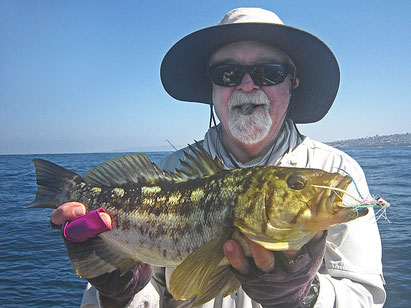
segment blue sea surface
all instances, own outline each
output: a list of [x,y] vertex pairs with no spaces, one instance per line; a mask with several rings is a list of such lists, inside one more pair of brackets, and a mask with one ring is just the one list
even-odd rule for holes
[[[98,153],[94,154],[8,155],[0,155],[0,207],[2,211],[0,218],[0,307],[79,307],[86,282],[76,276],[71,266],[62,240],[58,231],[49,228],[50,209],[24,209],[24,207],[33,201],[37,190],[32,158],[42,158],[48,160],[81,174],[111,158],[121,156],[121,153]],[[342,149],[356,159],[364,169],[371,193],[380,195],[393,206],[387,210],[390,223],[383,219],[378,221],[383,244],[383,263],[388,297],[385,307],[408,307],[411,300],[411,246],[410,210],[406,207],[411,205],[411,147],[377,147],[375,148],[348,148]],[[164,152],[147,153],[151,160],[157,163],[168,153]]]

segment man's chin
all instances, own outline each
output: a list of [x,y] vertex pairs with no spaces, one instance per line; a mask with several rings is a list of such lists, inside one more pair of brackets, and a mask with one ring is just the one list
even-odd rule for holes
[[269,132],[269,129],[261,128],[257,128],[253,127],[253,128],[246,129],[248,128],[242,128],[241,130],[237,129],[230,129],[230,131],[232,135],[235,139],[241,143],[245,144],[250,145],[256,144],[264,140],[267,136]]
[[272,121],[268,113],[261,110],[255,110],[252,115],[243,115],[236,112],[231,113],[229,121],[229,129],[232,136],[238,141],[245,144],[255,144],[261,142],[269,133],[272,123]]

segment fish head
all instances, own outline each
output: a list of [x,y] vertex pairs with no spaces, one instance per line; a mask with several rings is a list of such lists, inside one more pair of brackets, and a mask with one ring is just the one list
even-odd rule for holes
[[347,187],[351,184],[352,180],[349,176],[342,175],[338,173],[330,173],[322,170],[314,169],[286,168],[277,170],[275,178],[275,183],[276,191],[270,203],[266,203],[267,222],[277,227],[303,229],[306,231],[315,232],[327,229],[333,225],[343,223],[368,214],[368,208],[355,205],[348,205],[343,202],[343,198],[346,193]]

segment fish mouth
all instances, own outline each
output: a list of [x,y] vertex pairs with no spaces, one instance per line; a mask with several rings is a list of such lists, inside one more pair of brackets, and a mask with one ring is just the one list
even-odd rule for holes
[[317,209],[317,214],[326,213],[331,214],[339,211],[343,208],[349,207],[343,203],[343,197],[346,192],[347,187],[351,184],[352,180],[350,177],[346,176],[338,175],[331,181],[330,186],[312,185],[314,187],[323,188],[310,202],[314,205],[318,204]]
[[360,209],[356,209],[355,211],[357,215],[357,217],[361,217],[367,215],[369,211],[369,208],[365,207],[364,207]]

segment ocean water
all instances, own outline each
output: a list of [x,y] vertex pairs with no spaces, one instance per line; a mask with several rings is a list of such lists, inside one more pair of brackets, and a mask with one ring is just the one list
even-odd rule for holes
[[[0,155],[0,207],[2,211],[0,219],[0,307],[79,307],[86,282],[76,276],[70,264],[59,232],[48,227],[51,209],[24,209],[23,207],[33,201],[36,190],[34,169],[31,160],[35,158],[47,159],[81,174],[107,160],[121,155],[121,153],[100,153],[96,154],[61,154],[39,155]],[[349,148],[344,150],[358,161],[365,171],[371,192],[380,195],[393,205],[388,210],[389,223],[382,218],[378,221],[383,244],[383,263],[388,297],[385,307],[409,307],[411,300],[411,273],[411,227],[410,223],[411,191],[411,147],[378,147],[376,148]],[[158,162],[168,153],[162,152],[146,153],[152,161]]]

